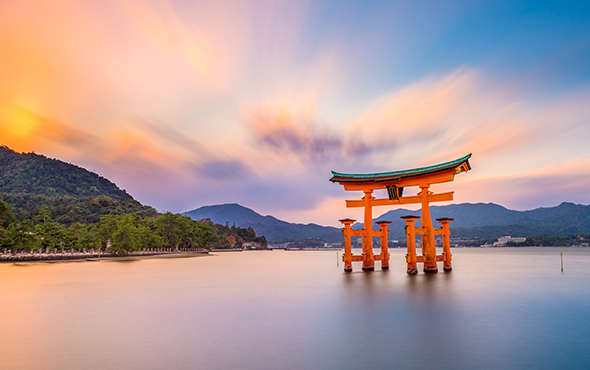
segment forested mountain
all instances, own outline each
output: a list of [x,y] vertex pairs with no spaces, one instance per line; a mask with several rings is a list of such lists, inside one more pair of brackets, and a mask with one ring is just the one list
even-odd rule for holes
[[31,219],[43,212],[60,224],[68,226],[76,222],[87,224],[99,222],[101,216],[106,215],[136,214],[142,217],[157,214],[155,209],[135,201],[132,196],[107,179],[80,167],[56,159],[52,159],[33,153],[24,153],[20,154],[4,146],[0,146],[0,198],[11,207],[11,212],[17,221]]
[[5,194],[0,194],[0,199],[11,207],[11,212],[17,221],[23,221],[28,219],[32,219],[43,212],[45,212],[58,223],[68,226],[76,222],[87,224],[99,222],[102,215],[111,215],[133,214],[143,217],[156,215],[157,211],[152,207],[143,205],[139,202],[133,199],[123,200],[114,200],[104,195],[93,197],[76,198],[69,196],[63,196],[47,197],[42,195],[30,194]]
[[41,195],[49,197],[58,196],[84,197],[104,195],[114,200],[132,200],[132,196],[107,179],[85,169],[56,159],[52,159],[33,153],[18,153],[5,146],[0,146],[0,193],[8,193],[17,194],[24,193]]
[[257,236],[253,228],[228,227],[207,222],[198,222],[184,216],[170,213],[160,214],[152,207],[143,205],[110,181],[80,167],[33,153],[20,154],[0,145],[0,248],[19,250],[66,248],[107,248],[107,240],[112,242],[110,249],[119,253],[125,253],[142,248],[225,248],[240,247],[245,243],[257,243],[257,247],[266,247],[266,239],[262,236]]
[[241,227],[251,227],[260,235],[264,235],[269,242],[295,241],[299,241],[310,238],[319,238],[328,242],[340,242],[342,239],[342,234],[340,228],[322,226],[315,224],[303,224],[291,223],[280,220],[272,216],[263,216],[250,209],[237,204],[225,204],[221,205],[205,206],[182,214],[196,220],[207,219],[219,224],[224,224],[235,225]]

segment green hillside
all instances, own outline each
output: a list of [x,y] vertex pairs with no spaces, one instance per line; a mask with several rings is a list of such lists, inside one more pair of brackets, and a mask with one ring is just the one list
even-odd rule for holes
[[47,215],[60,224],[68,226],[77,222],[85,224],[97,223],[102,215],[111,215],[134,214],[140,216],[146,216],[158,214],[155,209],[137,202],[132,196],[107,179],[78,166],[55,159],[51,159],[34,153],[18,153],[5,146],[0,146],[0,197],[10,208],[11,213],[16,221],[29,220],[42,213]]
[[34,194],[12,194],[2,193],[0,197],[11,209],[11,213],[17,221],[29,220],[42,213],[46,213],[50,217],[58,223],[67,226],[77,222],[85,224],[98,223],[103,215],[109,215],[135,214],[142,217],[156,215],[157,211],[152,207],[143,205],[139,202],[133,199],[123,200],[115,200],[103,195],[92,197],[76,198],[69,196],[58,196],[50,197]]
[[0,146],[0,193],[17,194],[34,194],[48,197],[67,196],[78,198],[104,195],[114,200],[133,200],[132,196],[107,179],[87,170],[72,164],[33,153],[18,153],[5,146]]
[[257,248],[266,247],[266,238],[257,235],[253,229],[196,221],[187,217],[170,213],[160,214],[152,207],[143,205],[109,180],[75,165],[33,153],[20,154],[4,146],[0,146],[0,248],[19,250],[66,248],[67,249],[96,248],[107,249],[107,240],[113,242],[109,250],[123,254],[143,248],[166,248],[170,249],[189,248],[240,248],[246,243],[256,243]]

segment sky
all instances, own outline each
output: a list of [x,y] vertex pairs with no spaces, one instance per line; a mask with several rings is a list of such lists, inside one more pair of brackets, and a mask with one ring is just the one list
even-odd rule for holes
[[[237,203],[287,221],[338,226],[342,217],[362,219],[362,209],[345,209],[344,199],[360,199],[361,195],[330,182],[331,171],[350,173],[386,172],[443,163],[472,153],[471,170],[456,177],[454,182],[431,186],[434,192],[455,191],[454,203],[492,202],[517,210],[556,206],[564,201],[590,204],[590,3],[561,1],[271,1],[77,0],[27,1],[0,0],[0,144],[20,152],[33,152],[76,164],[111,180],[141,202],[163,211],[184,212],[206,205]],[[385,213],[392,208],[380,207],[374,215]]]

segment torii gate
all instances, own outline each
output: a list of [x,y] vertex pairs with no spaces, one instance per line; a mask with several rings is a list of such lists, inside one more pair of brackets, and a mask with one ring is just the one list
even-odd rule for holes
[[[456,160],[432,166],[414,169],[382,173],[364,174],[345,174],[332,171],[333,176],[330,181],[339,183],[348,191],[363,191],[364,195],[360,200],[346,200],[346,208],[359,207],[364,207],[364,230],[354,230],[350,227],[356,220],[347,219],[339,220],[344,225],[343,234],[345,238],[344,269],[348,272],[352,271],[352,261],[363,261],[363,271],[374,271],[374,260],[381,260],[382,269],[389,269],[389,255],[387,247],[388,227],[390,222],[386,221],[378,222],[380,230],[372,230],[372,206],[378,206],[421,203],[421,229],[415,229],[414,222],[419,218],[415,216],[408,216],[402,217],[406,222],[407,244],[408,252],[406,256],[408,269],[408,274],[417,274],[417,263],[422,261],[425,273],[438,273],[437,261],[444,261],[444,271],[452,271],[451,260],[449,223],[452,219],[445,218],[437,220],[442,224],[442,229],[433,229],[429,206],[430,202],[453,200],[453,192],[435,194],[429,190],[431,184],[453,181],[456,174],[469,171],[471,167],[468,161],[471,154]],[[351,250],[351,236],[363,236],[363,252],[361,256],[353,256]],[[443,235],[443,255],[436,256],[435,235]],[[373,245],[372,238],[376,236],[381,236],[381,255],[373,255]],[[404,187],[417,186],[421,189],[415,196],[402,196]],[[387,189],[389,198],[377,199],[371,195],[375,189]],[[416,234],[421,235],[422,256],[416,256],[415,239]]]

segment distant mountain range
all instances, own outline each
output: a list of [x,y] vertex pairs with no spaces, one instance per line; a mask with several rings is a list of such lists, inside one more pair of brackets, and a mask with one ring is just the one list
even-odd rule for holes
[[[514,211],[493,203],[467,203],[442,206],[431,206],[430,209],[434,227],[439,227],[436,218],[447,217],[455,219],[451,222],[452,236],[457,237],[478,237],[484,239],[494,238],[506,235],[517,236],[549,235],[564,236],[576,233],[590,233],[590,206],[581,205],[567,202],[563,202],[559,206],[535,209],[526,211]],[[393,238],[404,238],[404,223],[399,217],[410,214],[420,216],[420,211],[411,211],[403,209],[391,210],[373,221],[387,220],[392,222],[389,228]],[[356,224],[354,228],[362,228],[362,224]],[[421,225],[418,220],[417,226]],[[378,226],[374,224],[374,229]]]
[[315,224],[303,224],[291,223],[280,220],[272,216],[263,216],[250,209],[234,203],[201,207],[197,209],[183,213],[183,214],[196,220],[209,219],[215,223],[232,226],[233,225],[244,228],[251,227],[255,230],[257,235],[264,235],[269,242],[276,242],[299,241],[310,238],[318,238],[328,242],[339,242],[342,238],[342,234],[340,229],[334,227],[322,226]]
[[[590,232],[590,206],[563,202],[560,206],[523,211],[510,210],[494,203],[469,203],[430,207],[434,226],[439,227],[436,218],[447,217],[455,219],[451,224],[452,236],[488,239],[506,235],[517,236],[550,235],[561,236]],[[208,218],[216,223],[234,225],[241,227],[252,227],[258,235],[265,235],[270,242],[289,241],[297,241],[309,238],[319,238],[329,242],[343,241],[340,228],[322,226],[315,224],[297,224],[283,221],[271,216],[263,216],[250,209],[237,204],[225,204],[201,207],[183,214],[198,220]],[[405,239],[404,229],[405,223],[400,217],[407,215],[420,215],[420,211],[397,209],[388,212],[373,220],[374,222],[384,220],[393,222],[389,227],[391,239]],[[352,227],[359,229],[363,228],[363,223],[357,223]],[[375,223],[372,228],[379,229]]]

